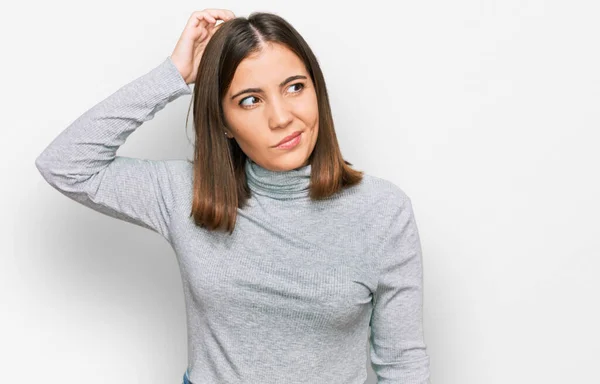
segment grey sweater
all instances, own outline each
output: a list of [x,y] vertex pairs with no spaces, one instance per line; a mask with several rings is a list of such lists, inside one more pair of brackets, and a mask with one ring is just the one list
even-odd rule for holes
[[245,169],[252,194],[248,207],[239,211],[233,235],[198,228],[190,216],[192,196],[192,165],[186,160],[156,161],[115,155],[118,149],[132,132],[173,100],[192,92],[168,56],[161,64],[122,87],[79,117],[55,138],[34,162],[46,182],[67,197],[103,214],[147,228],[161,235],[173,248],[181,272],[187,316],[189,378],[193,384],[250,383],[293,383],[363,384],[367,378],[367,341],[372,366],[380,384],[429,384],[429,361],[422,328],[423,277],[420,239],[410,199],[398,186],[384,179],[366,174],[361,183],[327,200],[315,202],[308,197],[311,165],[280,173],[268,170],[249,160]]

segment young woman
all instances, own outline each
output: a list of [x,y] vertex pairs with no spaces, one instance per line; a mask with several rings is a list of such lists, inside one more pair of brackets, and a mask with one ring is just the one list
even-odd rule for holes
[[[429,360],[422,330],[422,257],[418,230],[409,197],[393,183],[352,169],[342,156],[337,141],[325,81],[315,55],[297,31],[281,17],[267,13],[253,13],[247,18],[237,17],[229,10],[208,9],[192,14],[172,54],[151,71],[130,82],[75,120],[36,158],[36,165],[47,182],[66,196],[101,213],[153,230],[163,236],[173,247],[180,267],[186,305],[188,340],[188,366],[184,376],[184,383],[364,383],[367,377],[365,343],[369,325],[370,359],[379,384],[429,384]],[[194,160],[157,161],[119,156],[115,153],[133,131],[176,98],[193,93],[195,139]]]

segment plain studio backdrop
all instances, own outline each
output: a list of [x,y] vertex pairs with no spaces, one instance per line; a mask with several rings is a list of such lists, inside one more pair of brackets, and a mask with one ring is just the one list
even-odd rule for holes
[[[412,200],[422,240],[424,267],[424,330],[434,384],[600,383],[599,278],[600,257],[599,108],[600,103],[599,4],[593,1],[477,1],[473,0],[413,2],[236,1],[206,2],[105,1],[93,4],[62,0],[46,2],[7,3],[1,6],[2,78],[2,151],[0,301],[1,382],[85,383],[180,383],[187,364],[185,314],[181,279],[173,249],[157,233],[102,215],[63,196],[45,182],[34,165],[35,158],[72,121],[125,84],[150,71],[170,55],[192,11],[224,7],[243,17],[256,10],[276,13],[288,20],[311,45],[324,71],[342,153],[356,168],[396,183]],[[185,121],[191,95],[174,101],[133,133],[117,154],[152,159],[192,158],[192,115],[186,130]],[[367,360],[369,383],[377,382]]]

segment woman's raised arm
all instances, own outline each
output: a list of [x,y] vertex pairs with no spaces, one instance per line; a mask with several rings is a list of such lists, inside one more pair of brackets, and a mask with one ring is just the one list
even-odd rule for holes
[[168,103],[183,95],[192,93],[190,89],[168,56],[162,63],[147,73],[124,86],[80,116],[56,137],[35,160],[35,165],[48,183],[66,196],[104,214],[154,230],[169,240],[169,217],[174,197],[172,174],[176,166],[182,167],[179,161],[159,161],[117,156],[116,152],[131,133],[145,121],[149,120]]
[[196,72],[206,45],[217,29],[216,20],[229,20],[235,17],[231,11],[218,9],[208,9],[191,14],[172,54],[154,69],[124,86],[83,114],[58,135],[35,160],[35,165],[48,183],[66,196],[104,214],[151,229],[171,241],[170,224],[177,193],[186,193],[177,189],[176,181],[185,175],[187,160],[157,161],[133,158],[115,155],[118,149],[132,132],[172,101],[183,95],[192,93],[188,84],[196,82]]

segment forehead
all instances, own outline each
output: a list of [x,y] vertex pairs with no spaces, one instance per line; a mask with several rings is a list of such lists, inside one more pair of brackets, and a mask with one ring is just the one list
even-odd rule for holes
[[298,74],[308,75],[304,64],[300,58],[288,48],[280,44],[273,43],[269,43],[260,51],[252,54],[242,60],[236,69],[232,82],[232,88],[245,87],[277,86],[281,81],[290,76]]

